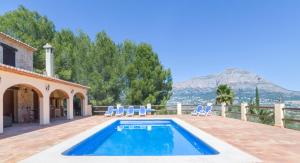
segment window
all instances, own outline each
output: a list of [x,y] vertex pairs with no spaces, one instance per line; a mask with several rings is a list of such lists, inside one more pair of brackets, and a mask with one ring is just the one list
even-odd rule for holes
[[15,61],[15,57],[17,49],[14,48],[5,44],[1,43],[0,43],[3,48],[3,64],[9,65],[10,66],[14,66],[14,67],[16,66]]

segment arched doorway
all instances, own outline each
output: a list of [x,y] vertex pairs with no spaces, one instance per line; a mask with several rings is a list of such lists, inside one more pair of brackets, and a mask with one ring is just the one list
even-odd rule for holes
[[40,106],[41,108],[40,100],[43,96],[41,92],[36,88],[30,85],[26,84],[17,84],[6,89],[3,95],[3,121],[4,127],[9,127],[13,125],[15,123],[38,123],[40,118]]
[[52,121],[56,119],[66,119],[67,117],[67,101],[69,97],[67,93],[65,91],[61,90],[54,90],[50,95],[50,121]]
[[81,116],[83,115],[84,103],[84,96],[83,94],[78,92],[79,93],[74,94],[73,100],[74,116]]

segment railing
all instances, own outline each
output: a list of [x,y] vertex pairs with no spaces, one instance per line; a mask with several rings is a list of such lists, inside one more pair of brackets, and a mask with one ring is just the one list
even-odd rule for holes
[[221,107],[223,106],[219,105],[213,105],[213,107],[212,111],[213,115],[220,116],[221,116]]
[[251,106],[247,106],[247,110],[246,114],[248,122],[249,121],[259,123],[270,125],[274,125],[275,121],[274,115],[275,115],[274,111],[274,107],[266,106],[253,106],[249,105]]
[[[248,121],[270,125],[272,125],[298,130],[300,130],[300,108],[290,108],[286,107],[282,104],[277,105],[273,106],[255,106],[251,105],[249,106],[244,103],[240,105],[231,105],[227,106],[223,105],[213,105],[212,115],[221,116],[229,118],[239,119],[244,121]],[[151,106],[151,115],[166,115],[185,114],[189,114],[197,108],[197,105],[156,105],[152,105],[148,104]],[[93,115],[103,115],[107,109],[108,106],[93,106]],[[136,110],[141,106],[139,105],[134,106]],[[123,106],[126,108],[129,106]]]
[[[175,105],[151,105],[151,114],[154,115],[168,115],[177,114],[177,106]],[[104,115],[107,110],[108,106],[93,106],[92,109],[93,115]],[[128,106],[132,106],[136,109],[137,109],[141,106],[139,105],[121,105],[124,106],[126,108],[130,107]]]
[[152,114],[157,115],[170,115],[177,114],[177,106],[175,105],[153,105],[151,106],[154,111],[153,110]]
[[290,108],[286,107],[288,108],[283,108],[284,112],[284,117],[283,119],[284,123],[284,127],[297,130],[300,130],[300,108]]
[[92,106],[92,114],[95,115],[104,115],[105,111],[107,110],[108,106]]
[[[178,114],[177,105],[151,105],[151,114],[154,115],[174,115]],[[92,109],[93,115],[104,115],[105,111],[107,111],[108,106],[93,106]],[[190,114],[196,109],[198,105],[181,105],[181,113],[184,114]],[[221,114],[221,106],[219,105],[214,105],[213,107],[212,114],[220,116]],[[135,109],[137,109],[141,106],[139,105],[131,105],[129,106],[134,106]],[[121,105],[124,106],[126,108],[130,105]],[[114,107],[116,107],[115,105]]]
[[226,116],[227,117],[237,119],[241,119],[241,106],[239,105],[230,105],[228,106],[227,107],[225,112]]

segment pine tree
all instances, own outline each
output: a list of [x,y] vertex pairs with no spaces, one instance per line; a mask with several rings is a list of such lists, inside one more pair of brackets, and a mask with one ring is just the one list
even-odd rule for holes
[[21,5],[19,8],[14,11],[9,12],[0,17],[0,31],[17,38],[39,49],[34,56],[34,65],[41,73],[45,66],[44,49],[41,47],[47,43],[51,43],[55,50],[55,73],[59,78],[89,86],[90,87],[88,95],[91,103],[95,105],[113,105],[119,102],[130,104],[145,104],[149,102],[153,104],[165,104],[171,95],[172,85],[172,80],[171,71],[163,67],[159,60],[158,56],[153,50],[151,45],[145,43],[137,44],[131,41],[127,40],[120,44],[116,44],[105,32],[101,32],[96,35],[95,41],[91,41],[87,34],[81,31],[75,33],[68,29],[64,29],[56,31],[53,23],[45,17],[34,11],[30,11]]
[[34,68],[39,72],[43,72],[45,65],[44,58],[45,58],[43,46],[44,45],[52,40],[56,31],[53,22],[49,20],[46,16],[41,16],[39,13],[31,11],[27,9],[21,5],[16,10],[8,12],[1,16],[0,17],[0,31],[5,33],[24,42],[29,44],[38,49],[33,56],[34,64]]

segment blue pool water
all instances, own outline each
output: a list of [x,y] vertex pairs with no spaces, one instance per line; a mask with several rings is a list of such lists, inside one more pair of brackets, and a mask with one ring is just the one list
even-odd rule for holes
[[162,156],[185,155],[214,155],[220,153],[196,137],[172,120],[119,120],[105,128],[66,151],[62,154],[69,156],[141,156]]

